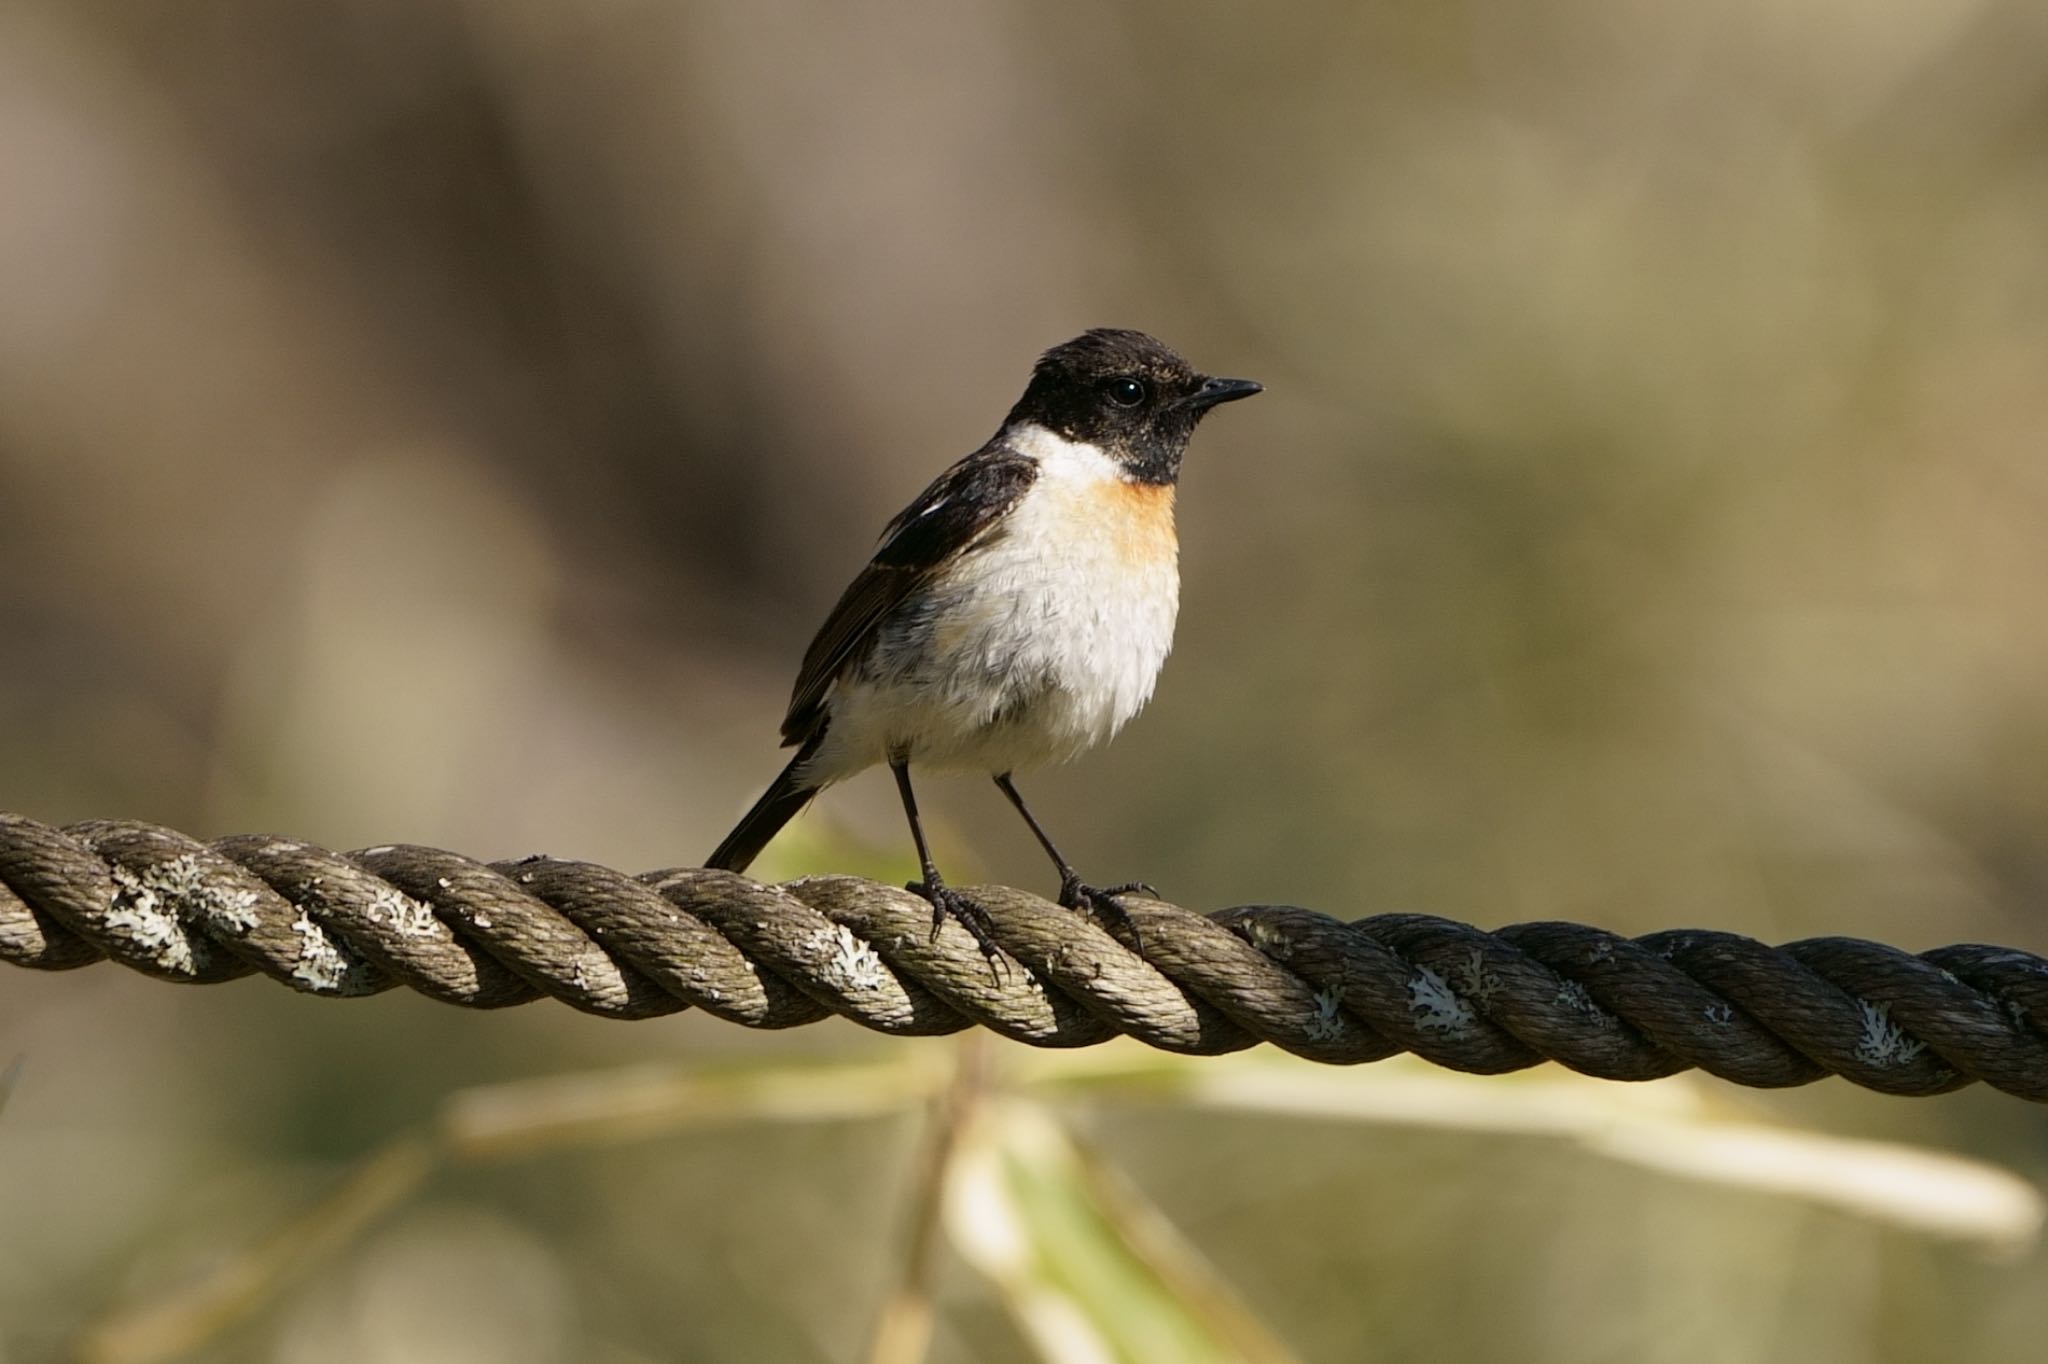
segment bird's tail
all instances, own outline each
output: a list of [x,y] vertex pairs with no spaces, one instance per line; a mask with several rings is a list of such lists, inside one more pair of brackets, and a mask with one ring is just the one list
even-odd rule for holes
[[787,822],[804,809],[817,793],[820,787],[801,781],[797,772],[816,752],[821,734],[803,745],[789,763],[705,862],[707,868],[743,872]]

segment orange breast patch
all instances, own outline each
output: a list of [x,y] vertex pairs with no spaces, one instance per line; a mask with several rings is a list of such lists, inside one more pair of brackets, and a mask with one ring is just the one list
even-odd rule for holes
[[1174,518],[1175,488],[1169,485],[1119,482],[1108,489],[1106,528],[1122,560],[1135,569],[1174,563],[1177,559],[1177,541]]

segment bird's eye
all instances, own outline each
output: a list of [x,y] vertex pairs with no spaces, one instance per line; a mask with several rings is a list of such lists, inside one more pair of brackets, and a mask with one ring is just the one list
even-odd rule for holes
[[1106,390],[1111,400],[1121,406],[1130,407],[1135,406],[1142,402],[1146,395],[1146,388],[1143,382],[1134,378],[1122,377],[1107,381]]

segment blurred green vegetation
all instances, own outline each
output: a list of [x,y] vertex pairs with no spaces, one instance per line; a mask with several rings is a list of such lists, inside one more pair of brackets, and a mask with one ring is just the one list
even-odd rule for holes
[[[1270,393],[1204,428],[1182,489],[1183,630],[1153,707],[1109,750],[1024,787],[1084,873],[1150,880],[1183,905],[1292,901],[1341,914],[1420,909],[1488,923],[1565,916],[1631,933],[1696,923],[1780,940],[1821,933],[2048,948],[2048,251],[2048,10],[2022,0],[1472,3],[829,6],[421,0],[9,0],[0,17],[0,805],[44,820],[144,816],[199,834],[274,830],[344,847],[402,838],[494,857],[541,851],[637,869],[695,861],[775,771],[774,730],[801,647],[884,521],[941,466],[984,439],[1040,349],[1089,325],[1136,325]],[[2032,1360],[2048,1324],[2041,1249],[2001,1261],[1890,1223],[1687,1182],[1507,1130],[1454,1136],[1184,1109],[1084,1122],[1088,1145],[1152,1199],[1303,1359]],[[0,979],[0,1058],[25,1058],[0,1119],[0,1360],[48,1359],[83,1327],[289,1225],[346,1168],[472,1085],[677,1056],[753,1066],[887,1057],[906,1047],[833,1025],[763,1036],[692,1018],[622,1028],[546,1008],[473,1016],[406,998],[318,1005],[258,983],[185,992],[106,970]],[[304,1360],[858,1359],[908,1233],[914,1122],[725,1126],[435,1176],[319,1280],[287,1289],[202,1358]],[[1909,1104],[1826,1086],[1719,1099],[1763,1120],[1958,1150],[2048,1179],[2048,1117],[1983,1092]],[[762,869],[908,872],[908,850],[886,776],[831,792]],[[1047,888],[1038,852],[985,781],[921,785],[948,872]],[[991,1281],[943,1258],[931,1357],[1010,1360],[1033,1349]]]

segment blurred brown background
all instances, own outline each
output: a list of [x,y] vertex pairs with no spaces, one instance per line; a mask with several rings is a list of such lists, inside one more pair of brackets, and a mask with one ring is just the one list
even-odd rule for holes
[[[1087,873],[1150,879],[1183,905],[1292,901],[1344,915],[1411,908],[1493,923],[1566,916],[1632,933],[1695,923],[1781,940],[1821,933],[2048,948],[2048,249],[2048,11],[2024,0],[1473,3],[877,6],[498,0],[3,0],[0,29],[0,806],[45,820],[141,816],[202,836],[272,830],[342,847],[405,839],[492,858],[540,851],[638,870],[700,858],[780,763],[773,734],[800,649],[890,513],[993,428],[1038,350],[1090,325],[1136,325],[1270,393],[1207,424],[1183,484],[1183,630],[1155,704],[1111,750],[1025,787]],[[1276,1125],[1110,1126],[1103,1139],[1309,1359],[1420,1357],[1391,1344],[1430,1330],[1443,1355],[1589,1360],[2028,1358],[2047,1324],[2041,1255],[2000,1267],[1841,1218],[1814,1224],[1635,1178],[1573,1236],[1587,1299],[1534,1335],[1560,1202],[1602,1182],[1590,1162],[1499,1139],[1420,1140]],[[402,997],[322,1005],[260,983],[184,992],[103,967],[66,977],[0,976],[0,1053],[27,1063],[0,1127],[0,1359],[40,1360],[109,1304],[180,1275],[216,1238],[276,1226],[343,1162],[467,1083],[646,1058],[856,1053],[895,1046],[837,1024],[769,1038],[698,1020],[602,1025],[547,1006],[477,1017]],[[527,1313],[479,1355],[324,1285],[215,1345],[233,1359],[852,1359],[884,1273],[848,1205],[893,1226],[907,1127],[703,1135],[455,1180],[391,1228],[383,1254],[470,1267],[481,1318]],[[1908,1104],[1828,1086],[1736,1102],[1844,1132],[1911,1138],[2048,1172],[2048,1122],[1984,1092]],[[874,775],[832,793],[761,870],[910,870],[893,792]],[[952,874],[1050,888],[1036,849],[984,781],[934,781],[926,797]],[[1731,1354],[1714,1324],[1762,1291],[1731,1268],[1766,1222],[1783,1238],[1784,1330]],[[1688,1261],[1690,1317],[1622,1285],[1639,1237],[1685,1237],[1711,1207],[1713,1241]],[[1022,1348],[965,1281],[943,1314],[936,1358],[1014,1358]],[[1420,1218],[1521,1252],[1417,1263],[1385,1226]],[[1272,1163],[1292,1193],[1217,1201],[1216,1173]],[[1335,1222],[1312,1244],[1259,1220],[1281,1204]]]

